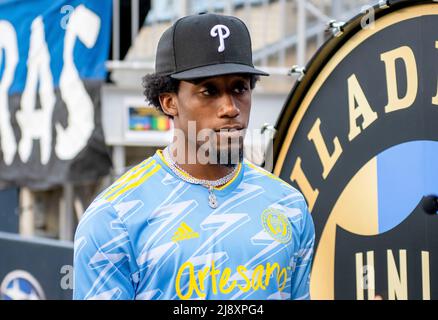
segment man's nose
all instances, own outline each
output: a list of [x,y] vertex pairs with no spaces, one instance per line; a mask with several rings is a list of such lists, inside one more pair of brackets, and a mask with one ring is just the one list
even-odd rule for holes
[[240,109],[239,109],[233,96],[229,94],[225,94],[220,97],[219,106],[218,116],[221,117],[226,117],[233,118],[237,117],[240,113]]

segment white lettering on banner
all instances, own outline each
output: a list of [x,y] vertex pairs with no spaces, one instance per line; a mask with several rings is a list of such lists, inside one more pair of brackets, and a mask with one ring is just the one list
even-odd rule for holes
[[74,47],[77,37],[88,49],[95,45],[100,29],[100,18],[95,14],[84,6],[80,4],[70,17],[65,36],[64,45],[64,65],[60,79],[60,85],[61,95],[66,104],[68,111],[68,127],[64,129],[60,124],[56,124],[57,140],[55,151],[58,157],[63,160],[72,159],[85,147],[91,135],[94,128],[94,108],[93,103],[86,90],[80,78],[74,63],[73,54]]
[[[53,85],[53,79],[50,68],[50,57],[48,48],[45,39],[44,25],[41,15],[33,21],[31,28],[31,35],[29,52],[27,66],[27,75],[26,84],[21,99],[21,109],[17,112],[16,116],[21,132],[21,138],[18,149],[21,160],[25,163],[29,160],[32,150],[33,140],[39,139],[40,144],[41,164],[48,164],[51,155],[52,133],[52,116],[56,101],[56,98]],[[35,110],[37,90],[39,90],[41,109]]]
[[18,52],[16,32],[11,24],[6,21],[0,21],[0,66],[4,61],[3,65],[5,66],[2,78],[0,80],[0,144],[3,155],[4,161],[7,165],[12,164],[17,148],[10,117],[8,98],[8,92],[14,77],[16,67],[18,63]]
[[[21,98],[20,107],[16,114],[17,121],[21,132],[21,141],[16,141],[11,121],[8,98],[9,90],[13,81],[19,57],[16,32],[12,24],[7,21],[0,20],[0,64],[6,66],[0,79],[0,146],[5,164],[11,165],[17,152],[17,142],[19,157],[25,164],[29,161],[32,151],[33,142],[39,139],[41,154],[40,162],[44,165],[49,162],[52,152],[52,118],[56,100],[53,77],[50,68],[50,54],[45,37],[43,17],[39,16],[31,23],[30,44],[27,65],[27,75],[25,87]],[[91,136],[94,129],[94,105],[84,86],[74,62],[74,50],[77,40],[81,41],[87,48],[92,48],[96,43],[100,30],[101,22],[100,17],[83,5],[79,5],[71,14],[65,31],[63,58],[63,66],[60,77],[60,87],[61,97],[66,105],[68,113],[67,127],[65,128],[59,123],[55,124],[56,135],[55,152],[57,157],[62,160],[70,160],[83,150]],[[41,109],[36,109],[37,91],[41,102]]]

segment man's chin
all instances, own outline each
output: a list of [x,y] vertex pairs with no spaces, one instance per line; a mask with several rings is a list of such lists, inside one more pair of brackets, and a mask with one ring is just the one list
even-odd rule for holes
[[243,143],[237,143],[233,144],[229,144],[225,146],[220,146],[202,145],[197,148],[199,148],[197,156],[197,163],[208,164],[222,165],[223,166],[231,167],[236,165],[243,161]]
[[234,147],[230,146],[229,148],[224,149],[220,149],[218,153],[217,154],[217,163],[220,165],[228,167],[232,167],[238,164],[243,161],[243,146],[238,146]]

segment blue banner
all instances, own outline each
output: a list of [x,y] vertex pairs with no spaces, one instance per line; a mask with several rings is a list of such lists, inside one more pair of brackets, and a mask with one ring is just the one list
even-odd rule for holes
[[[99,21],[97,26],[91,22],[87,27],[99,29],[90,31],[98,34],[90,49],[81,41],[76,41],[73,53],[74,63],[81,79],[100,80],[105,79],[106,73],[104,64],[108,57],[110,41],[112,0],[0,0],[0,21],[10,23],[15,31],[18,48],[18,60],[13,81],[9,89],[9,94],[20,93],[24,90],[27,74],[27,62],[29,58],[30,39],[32,32],[32,24],[38,17],[42,18],[46,43],[50,53],[50,67],[55,88],[59,86],[60,77],[64,62],[63,56],[65,48],[65,37],[68,24],[77,7],[85,7],[90,16],[97,16]],[[8,57],[1,59],[0,70],[0,80],[3,74]],[[82,22],[87,26],[87,20]]]
[[110,160],[104,140],[100,111],[100,88],[106,76],[105,62],[108,58],[111,34],[112,0],[0,0],[0,181],[36,189],[44,189],[70,182],[91,181],[108,173],[110,165]]

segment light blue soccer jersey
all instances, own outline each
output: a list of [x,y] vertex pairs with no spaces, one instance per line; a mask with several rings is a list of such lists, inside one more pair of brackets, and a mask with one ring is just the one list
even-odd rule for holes
[[239,167],[236,176],[224,186],[214,191],[219,204],[215,210],[208,205],[208,190],[203,186],[191,184],[181,180],[174,174],[158,150],[155,155],[130,170],[94,200],[79,223],[75,237],[74,262],[74,299],[249,299],[253,300],[278,299],[309,299],[309,282],[314,240],[314,225],[303,197],[298,191],[275,176],[245,160]]

